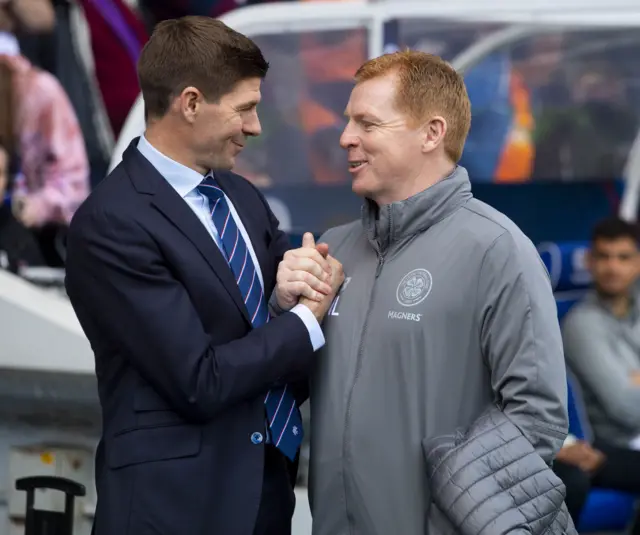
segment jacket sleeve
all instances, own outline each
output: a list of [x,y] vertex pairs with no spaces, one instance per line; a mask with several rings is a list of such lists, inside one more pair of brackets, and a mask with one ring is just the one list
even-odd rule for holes
[[490,371],[492,387],[497,402],[506,415],[522,432],[545,462],[549,465],[564,442],[568,429],[566,372],[556,306],[547,272],[533,244],[523,236],[519,238],[505,231],[493,243],[486,252],[480,269],[477,302],[482,353]]
[[453,435],[437,437],[423,442],[433,504],[429,514],[429,522],[436,533],[459,533],[463,535],[524,534],[545,535],[576,534],[564,502],[565,488],[562,482],[538,454],[516,425],[498,409],[491,407],[468,428]]
[[207,421],[229,406],[256,397],[276,383],[293,381],[307,376],[312,360],[313,350],[305,324],[294,313],[285,313],[241,338],[217,345],[205,329],[186,289],[165,263],[152,238],[132,217],[96,212],[83,212],[81,216],[74,218],[68,236],[66,287],[75,309],[82,309],[85,315],[113,346],[166,401],[173,409],[189,421]]
[[593,310],[576,309],[568,316],[563,325],[563,336],[567,361],[570,369],[596,397],[606,412],[609,418],[630,431],[638,431],[640,427],[640,387],[633,385],[627,372],[615,359],[610,359],[609,334],[600,314]]

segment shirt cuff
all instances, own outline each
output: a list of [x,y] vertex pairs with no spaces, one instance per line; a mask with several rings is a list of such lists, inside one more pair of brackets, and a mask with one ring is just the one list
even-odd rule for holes
[[316,351],[325,345],[325,339],[319,323],[309,308],[302,304],[298,304],[291,309],[290,312],[294,313],[301,319],[308,331],[313,348],[314,351]]
[[578,441],[577,437],[571,434],[568,434],[565,440],[564,439],[563,447],[567,447],[572,445],[578,442]]

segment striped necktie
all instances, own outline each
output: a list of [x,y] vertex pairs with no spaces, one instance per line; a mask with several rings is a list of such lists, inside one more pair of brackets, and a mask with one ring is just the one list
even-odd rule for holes
[[[219,235],[223,253],[234,275],[250,317],[254,329],[270,321],[267,303],[255,266],[245,241],[230,211],[227,200],[214,178],[209,174],[198,187],[198,191],[208,198],[211,217]],[[267,417],[267,441],[272,443],[293,461],[302,441],[303,433],[301,416],[293,394],[285,387],[273,388],[267,393],[264,403]]]

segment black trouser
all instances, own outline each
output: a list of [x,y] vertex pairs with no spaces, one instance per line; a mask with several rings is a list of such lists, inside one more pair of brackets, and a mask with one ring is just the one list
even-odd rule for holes
[[[554,462],[554,471],[566,486],[566,497],[565,502],[575,523],[577,523],[581,511],[591,488],[604,488],[640,495],[640,452],[603,443],[598,441],[593,446],[604,453],[606,460],[596,473],[589,474],[574,466],[558,461]],[[640,535],[640,518],[636,518],[631,535]]]
[[262,495],[257,519],[253,535],[291,535],[291,525],[295,504],[295,496],[292,485],[288,462],[284,455],[272,445],[265,445],[265,460]]
[[575,524],[577,525],[580,514],[584,506],[591,487],[591,476],[576,466],[559,461],[554,461],[554,471],[564,484],[566,489],[566,493],[565,502],[568,510]]

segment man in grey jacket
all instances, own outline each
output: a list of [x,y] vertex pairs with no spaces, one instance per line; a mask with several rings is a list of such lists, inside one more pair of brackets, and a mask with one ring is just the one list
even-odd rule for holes
[[324,322],[326,346],[316,363],[311,389],[311,426],[310,496],[314,535],[414,535],[534,533],[576,533],[563,504],[564,488],[549,466],[567,434],[566,381],[561,338],[549,279],[534,246],[508,218],[473,198],[466,170],[457,166],[470,125],[470,104],[461,75],[438,57],[406,50],[371,60],[360,68],[346,111],[348,123],[341,139],[353,178],[353,191],[365,199],[360,221],[329,230],[320,241],[328,243],[331,254],[343,263],[346,279]]
[[594,288],[587,296],[573,307],[563,322],[563,338],[568,365],[578,379],[583,392],[586,408],[595,437],[607,450],[609,446],[630,449],[640,449],[640,307],[635,286],[640,272],[640,251],[638,247],[638,231],[635,225],[613,217],[601,222],[593,229],[590,250],[586,258],[587,266],[593,278]]
[[[636,287],[640,270],[640,254],[637,225],[614,217],[599,222],[592,231],[590,250],[586,256],[586,264],[593,278],[593,288],[565,317],[562,332],[568,366],[575,375],[574,388],[582,394],[578,399],[584,403],[592,433],[587,433],[586,440],[569,439],[558,455],[554,470],[565,484],[567,491],[567,504],[579,514],[591,487],[614,489],[635,494],[640,493],[640,306]],[[629,533],[640,535],[640,516],[639,512]]]

